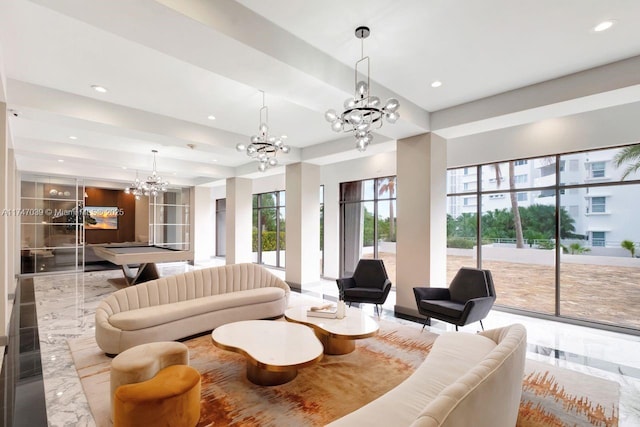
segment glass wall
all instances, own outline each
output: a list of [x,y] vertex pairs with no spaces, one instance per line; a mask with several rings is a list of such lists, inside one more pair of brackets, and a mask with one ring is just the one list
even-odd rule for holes
[[171,189],[154,197],[150,197],[149,203],[150,215],[149,225],[150,227],[150,242],[156,245],[178,250],[190,250],[190,188],[184,188],[182,189]]
[[618,148],[557,155],[448,170],[448,276],[449,282],[460,266],[467,265],[490,269],[494,277],[498,304],[508,307],[628,328],[640,329],[640,260],[636,251],[640,245],[640,229],[635,224],[640,201],[640,144]]
[[359,181],[340,183],[341,247],[341,275],[351,276],[360,258],[377,258],[382,259],[391,281],[395,286],[396,258],[397,210],[396,198],[396,176]]
[[253,231],[252,242],[253,262],[281,268],[285,267],[285,245],[286,232],[285,209],[285,191],[280,191],[253,195]]
[[12,214],[20,217],[21,259],[21,274],[42,273],[57,271],[72,271],[83,270],[83,260],[84,230],[82,218],[82,211],[84,204],[84,189],[80,181],[70,178],[34,176],[24,177],[21,183],[21,208]]

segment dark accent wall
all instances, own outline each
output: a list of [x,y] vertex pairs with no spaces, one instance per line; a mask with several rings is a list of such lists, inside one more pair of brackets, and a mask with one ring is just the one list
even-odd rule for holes
[[85,229],[85,242],[91,244],[104,243],[110,243],[131,242],[135,241],[135,199],[133,195],[129,194],[125,194],[123,190],[116,190],[86,187],[87,198],[85,198],[85,205],[89,206],[118,207],[123,213],[118,219],[118,230],[95,230]]

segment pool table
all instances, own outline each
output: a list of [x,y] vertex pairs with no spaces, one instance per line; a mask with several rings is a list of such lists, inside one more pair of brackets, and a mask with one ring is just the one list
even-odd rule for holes
[[[121,266],[128,285],[132,285],[143,282],[156,279],[160,277],[156,267],[156,263],[161,262],[167,262],[186,261],[193,260],[194,255],[192,251],[178,250],[166,247],[145,245],[138,246],[128,245],[126,246],[94,246],[93,249],[96,255],[114,264]],[[136,265],[139,266],[135,272],[131,269]]]

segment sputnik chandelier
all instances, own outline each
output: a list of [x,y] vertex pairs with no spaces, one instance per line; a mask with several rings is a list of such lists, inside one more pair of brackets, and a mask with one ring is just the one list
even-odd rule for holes
[[258,170],[263,172],[269,167],[275,167],[278,163],[276,156],[278,152],[289,153],[290,147],[284,144],[285,136],[277,137],[269,135],[268,116],[268,108],[265,104],[265,93],[261,90],[262,96],[262,107],[260,110],[260,122],[258,135],[253,135],[250,139],[251,143],[248,146],[243,143],[238,143],[235,148],[239,151],[245,151],[249,157],[257,159],[259,163]]
[[152,150],[153,156],[153,169],[152,173],[146,180],[142,181],[137,177],[134,183],[130,187],[126,187],[124,191],[127,194],[133,194],[136,200],[140,199],[142,195],[155,197],[162,192],[166,192],[170,182],[163,181],[162,177],[157,174],[156,167],[156,156],[157,150]]
[[[369,57],[364,57],[364,39],[370,35],[370,29],[365,26],[360,26],[355,31],[356,38],[361,39],[361,59],[355,64],[355,96],[344,101],[345,111],[339,114],[332,108],[325,113],[325,119],[331,123],[331,128],[336,132],[353,132],[356,139],[356,148],[360,151],[365,151],[374,138],[370,131],[381,128],[383,116],[389,124],[393,124],[398,120],[399,116],[398,110],[400,102],[394,98],[389,99],[383,107],[380,98],[370,95],[370,64]],[[358,80],[358,66],[366,60],[366,69],[365,80]]]

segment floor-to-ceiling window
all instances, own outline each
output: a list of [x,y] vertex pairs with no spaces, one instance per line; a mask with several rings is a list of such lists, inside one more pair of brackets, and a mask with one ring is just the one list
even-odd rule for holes
[[252,242],[253,262],[281,268],[285,268],[285,240],[286,232],[285,209],[285,191],[278,191],[253,195],[253,231]]
[[340,183],[341,264],[340,269],[341,275],[349,275],[353,273],[359,259],[364,258],[377,258],[382,259],[391,281],[395,286],[396,258],[397,210],[396,198],[396,176],[357,181]]
[[640,246],[640,229],[635,225],[640,207],[640,144],[618,148],[563,154],[448,170],[448,275],[449,281],[461,265],[476,266],[492,270],[497,294],[497,305],[624,328],[640,329],[640,259],[636,253]]

